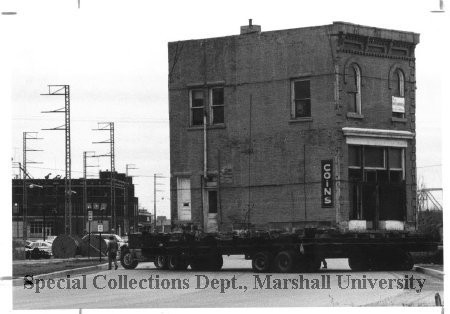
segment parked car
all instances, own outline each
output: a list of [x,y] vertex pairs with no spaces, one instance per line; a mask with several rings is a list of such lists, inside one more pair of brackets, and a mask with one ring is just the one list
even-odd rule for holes
[[49,242],[41,240],[36,240],[38,241],[27,241],[27,243],[25,246],[25,255],[27,259],[51,258],[52,254],[52,244]]

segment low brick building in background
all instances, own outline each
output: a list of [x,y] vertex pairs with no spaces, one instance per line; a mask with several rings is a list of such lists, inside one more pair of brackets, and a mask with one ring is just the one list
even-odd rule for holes
[[338,22],[329,25],[265,32],[261,32],[261,26],[250,25],[241,27],[241,35],[169,43],[169,100],[171,167],[171,216],[173,225],[193,224],[207,231],[240,229],[249,227],[269,229],[278,228],[288,229],[309,226],[330,226],[345,229],[414,229],[416,212],[415,75],[415,47],[419,42],[419,34]]
[[[25,201],[27,202],[27,238],[38,239],[64,234],[65,202],[65,190],[64,179],[57,177],[52,179],[26,179],[27,196]],[[91,226],[93,232],[97,231],[97,222],[102,220],[105,232],[111,232],[112,211],[111,200],[111,173],[107,171],[100,171],[99,178],[87,178],[86,183],[86,207],[83,203],[84,197],[84,178],[71,179],[72,197],[72,233],[76,235],[82,235],[88,231],[88,211],[92,211],[93,215]],[[116,226],[115,233],[121,235],[138,230],[138,199],[135,195],[134,185],[131,177],[116,172],[114,181],[115,193],[115,203]],[[12,179],[12,193],[13,217],[12,226],[13,238],[23,238],[24,204],[23,192],[24,186],[24,179]]]

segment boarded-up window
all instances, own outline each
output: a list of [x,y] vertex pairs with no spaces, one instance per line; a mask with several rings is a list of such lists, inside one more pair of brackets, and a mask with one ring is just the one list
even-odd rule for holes
[[177,208],[178,220],[185,221],[191,221],[191,193],[190,178],[178,177],[177,180]]

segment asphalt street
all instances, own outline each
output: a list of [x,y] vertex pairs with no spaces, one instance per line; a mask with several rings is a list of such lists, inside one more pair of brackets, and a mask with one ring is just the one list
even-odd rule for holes
[[34,284],[21,285],[13,288],[13,309],[92,308],[134,308],[225,307],[280,307],[303,306],[435,306],[435,294],[439,293],[443,301],[443,281],[436,278],[415,272],[371,272],[365,273],[351,272],[345,259],[328,260],[328,269],[316,273],[304,274],[254,274],[251,269],[251,263],[240,256],[224,257],[224,268],[221,272],[167,271],[156,270],[153,263],[142,263],[134,270],[126,270],[121,267],[117,270],[101,271],[97,273],[74,275],[69,278],[40,281],[29,280]]

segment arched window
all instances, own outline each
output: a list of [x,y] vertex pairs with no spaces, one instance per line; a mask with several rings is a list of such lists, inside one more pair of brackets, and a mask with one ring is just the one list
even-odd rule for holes
[[405,118],[405,77],[403,71],[399,69],[396,69],[393,75],[392,93],[392,116],[398,118]]
[[349,69],[348,90],[349,98],[348,107],[348,111],[357,114],[361,114],[361,70],[357,64],[352,64]]
[[405,93],[405,86],[404,88],[405,77],[403,73],[400,69],[397,69],[394,74],[393,80],[394,85],[393,83],[394,96],[400,97],[404,97]]

